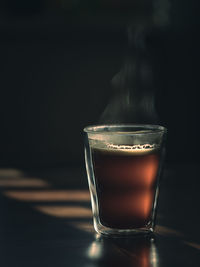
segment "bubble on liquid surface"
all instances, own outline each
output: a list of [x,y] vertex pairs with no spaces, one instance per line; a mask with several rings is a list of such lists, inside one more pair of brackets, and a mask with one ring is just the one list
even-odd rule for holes
[[129,154],[129,153],[134,154],[138,154],[136,155],[142,154],[142,155],[151,153],[159,148],[160,147],[156,144],[145,144],[139,145],[141,144],[133,145],[121,145],[109,143],[105,143],[103,144],[101,143],[91,144],[92,149],[95,149],[103,151],[112,153]]
[[134,145],[130,146],[132,145],[119,145],[111,144],[107,144],[107,148],[114,149],[118,149],[123,150],[121,149],[125,150],[123,149],[128,150],[134,150],[143,149],[141,150],[147,149],[151,149],[151,150],[156,148],[156,144],[152,144]]

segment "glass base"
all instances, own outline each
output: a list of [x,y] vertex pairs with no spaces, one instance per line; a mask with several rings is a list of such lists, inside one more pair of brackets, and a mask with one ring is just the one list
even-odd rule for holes
[[152,226],[148,226],[144,228],[128,229],[119,229],[111,228],[104,226],[101,224],[96,222],[96,220],[94,220],[94,227],[97,233],[101,234],[105,236],[120,237],[134,236],[143,235],[148,235],[152,234],[154,230]]

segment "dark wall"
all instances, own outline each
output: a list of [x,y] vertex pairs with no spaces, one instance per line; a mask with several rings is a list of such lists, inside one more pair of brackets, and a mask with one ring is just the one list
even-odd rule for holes
[[[128,43],[127,32],[127,27],[139,13],[144,21],[152,11],[146,1],[122,4],[122,1],[115,2],[111,1],[106,2],[90,1],[81,4],[77,1],[48,3],[40,1],[27,2],[23,1],[6,1],[3,5],[0,24],[0,39],[1,77],[0,81],[1,95],[1,113],[0,166],[19,166],[65,165],[83,162],[83,147],[82,130],[85,125],[97,123],[108,101],[112,97],[111,80],[121,67]],[[155,58],[157,63],[156,82],[156,107],[160,123],[168,127],[167,161],[187,161],[191,162],[199,160],[199,156],[196,150],[197,138],[198,110],[197,106],[199,82],[199,18],[197,13],[198,1],[178,0],[170,4],[170,24],[166,27],[158,27],[154,38]]]

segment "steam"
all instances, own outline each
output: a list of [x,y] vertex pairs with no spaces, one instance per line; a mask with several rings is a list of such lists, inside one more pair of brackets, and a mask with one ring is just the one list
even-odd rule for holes
[[155,72],[155,64],[152,49],[151,40],[155,30],[168,26],[170,22],[170,15],[169,17],[170,5],[169,0],[154,0],[152,8],[153,9],[153,13],[150,19],[137,21],[128,27],[128,52],[123,65],[118,73],[113,78],[111,82],[111,87],[113,91],[112,97],[102,114],[99,123],[158,123],[159,119],[155,107],[155,78],[154,80]]
[[124,64],[119,72],[112,79],[111,83],[113,90],[113,96],[109,103],[105,109],[101,117],[100,122],[109,123],[152,123],[157,121],[157,116],[154,105],[154,95],[153,72],[153,63],[150,55],[146,46],[147,29],[141,24],[134,28],[129,26],[128,33],[130,49]]
[[170,11],[171,5],[169,0],[154,0],[153,3],[153,20],[155,24],[155,25],[160,26],[164,26],[164,27],[169,25],[170,23]]

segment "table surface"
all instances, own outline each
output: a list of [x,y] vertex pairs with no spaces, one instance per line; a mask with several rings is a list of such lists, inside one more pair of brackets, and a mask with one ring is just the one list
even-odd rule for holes
[[21,266],[49,266],[85,266],[89,267],[110,266],[139,266],[144,267],[183,266],[200,266],[200,234],[199,189],[198,164],[176,164],[165,167],[161,186],[155,235],[151,237],[125,238],[107,238],[96,234],[93,229],[90,201],[85,170],[80,168],[60,168],[32,170],[10,169],[0,169],[0,267]]

